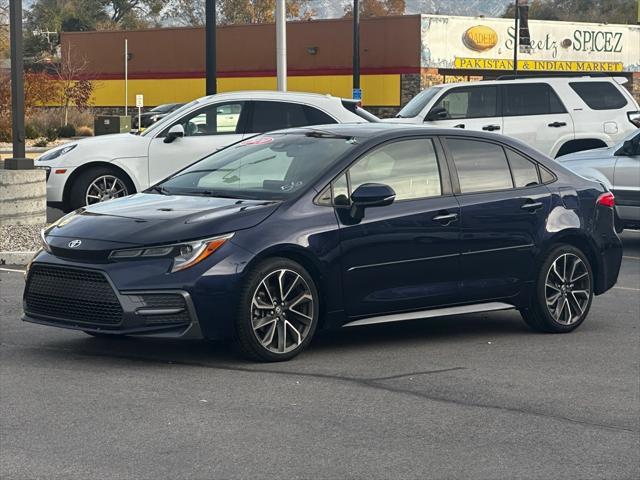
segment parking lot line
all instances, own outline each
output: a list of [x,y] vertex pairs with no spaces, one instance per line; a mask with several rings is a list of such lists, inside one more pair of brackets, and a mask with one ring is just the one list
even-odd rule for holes
[[640,257],[630,256],[624,256],[621,258],[625,259],[640,260]]
[[4,268],[0,268],[0,271],[2,271],[16,273],[26,273],[26,271],[25,270],[11,269]]
[[640,288],[627,287],[615,286],[611,288],[616,289],[629,290],[634,291],[640,291]]

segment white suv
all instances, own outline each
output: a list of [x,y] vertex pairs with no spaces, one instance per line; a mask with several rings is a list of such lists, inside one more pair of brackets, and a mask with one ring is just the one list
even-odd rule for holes
[[446,84],[432,87],[421,92],[400,111],[396,118],[384,121],[425,124],[441,127],[449,127],[489,131],[515,137],[550,156],[555,157],[578,151],[614,145],[636,128],[640,127],[640,106],[623,85],[628,79],[621,77],[575,77],[510,77],[502,80]]
[[128,195],[140,191],[201,158],[231,144],[258,133],[292,127],[324,124],[378,121],[377,117],[359,107],[357,101],[317,94],[264,91],[242,91],[208,96],[190,102],[151,126],[140,135],[126,133],[94,137],[71,143],[50,150],[36,160],[36,166],[47,170],[47,198],[49,205],[68,211],[90,204]]

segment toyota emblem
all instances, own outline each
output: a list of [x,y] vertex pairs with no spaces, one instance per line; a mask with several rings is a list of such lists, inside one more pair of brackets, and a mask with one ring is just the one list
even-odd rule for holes
[[82,243],[82,241],[78,239],[77,239],[69,242],[68,245],[69,248],[75,248],[79,247]]

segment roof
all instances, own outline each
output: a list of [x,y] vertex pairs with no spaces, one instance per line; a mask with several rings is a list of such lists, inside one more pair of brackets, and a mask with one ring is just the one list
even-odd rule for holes
[[212,98],[219,99],[223,97],[227,98],[248,97],[259,99],[290,99],[294,98],[303,99],[308,99],[308,101],[335,101],[340,99],[328,94],[311,93],[305,92],[285,91],[287,92],[268,90],[243,90],[241,91],[224,92],[200,98],[203,100]]

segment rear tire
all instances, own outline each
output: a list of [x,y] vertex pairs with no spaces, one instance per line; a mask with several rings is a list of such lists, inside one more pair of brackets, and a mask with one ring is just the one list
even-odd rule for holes
[[591,266],[588,259],[583,252],[573,246],[564,244],[553,248],[545,257],[537,277],[535,288],[530,308],[521,310],[521,314],[525,322],[534,330],[551,333],[567,333],[577,328],[585,319],[589,311],[593,297],[593,275]]
[[[83,172],[74,178],[69,193],[68,207],[70,211],[86,206],[89,194],[93,203],[98,203],[113,198],[120,198],[131,194],[135,192],[135,188],[130,179],[121,172],[109,167],[103,166],[95,166]],[[116,182],[113,189],[109,188]]]
[[310,275],[300,264],[285,258],[271,258],[257,265],[247,276],[240,293],[239,304],[234,323],[236,342],[241,354],[248,359],[265,362],[272,362],[289,360],[300,353],[310,342],[317,328],[319,313],[319,296],[315,283]]

